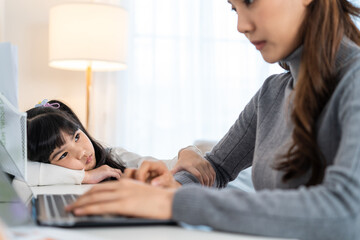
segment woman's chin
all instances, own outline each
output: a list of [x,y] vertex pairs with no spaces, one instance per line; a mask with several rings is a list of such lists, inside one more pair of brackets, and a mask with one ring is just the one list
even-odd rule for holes
[[266,54],[261,53],[264,60],[265,61],[268,63],[272,64],[280,61],[282,59],[280,59],[277,57],[276,57]]

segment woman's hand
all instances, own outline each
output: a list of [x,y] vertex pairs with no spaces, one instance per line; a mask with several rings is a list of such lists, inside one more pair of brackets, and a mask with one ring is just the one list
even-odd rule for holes
[[118,181],[109,182],[96,185],[83,195],[78,198],[76,202],[66,207],[66,211],[72,211],[76,215],[88,215],[111,214],[116,214],[134,217],[138,217],[160,219],[170,219],[172,215],[172,204],[175,190],[155,187],[127,178],[122,178]]
[[130,178],[146,183],[148,183],[154,186],[159,186],[169,188],[177,188],[182,185],[176,181],[171,173],[163,162],[159,161],[144,161],[138,169],[125,169],[125,173],[124,176]]
[[85,170],[85,175],[83,180],[82,183],[93,184],[98,183],[108,178],[112,177],[118,179],[121,177],[122,173],[120,169],[112,168],[110,166],[106,165],[103,165],[99,167],[98,168],[86,171]]
[[213,186],[216,176],[216,174],[212,166],[203,156],[202,152],[194,146],[190,146],[180,150],[178,154],[178,160],[174,168],[170,171],[174,174],[177,172],[184,170],[189,172],[193,175],[199,180],[202,185],[209,186]]

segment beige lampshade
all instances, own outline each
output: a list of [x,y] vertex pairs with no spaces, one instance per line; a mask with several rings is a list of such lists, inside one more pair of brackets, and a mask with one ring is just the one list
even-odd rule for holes
[[112,5],[93,3],[71,3],[54,6],[50,11],[49,22],[49,64],[51,67],[71,70],[86,70],[90,65],[93,71],[114,71],[126,68],[127,30],[127,12],[122,8]]

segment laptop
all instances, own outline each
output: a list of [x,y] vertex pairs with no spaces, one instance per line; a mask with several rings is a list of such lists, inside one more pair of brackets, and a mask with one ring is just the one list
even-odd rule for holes
[[[12,226],[24,225],[32,222],[36,222],[39,225],[61,227],[83,227],[106,226],[115,226],[158,225],[175,225],[176,222],[169,220],[161,220],[138,218],[134,218],[115,215],[103,215],[78,217],[65,211],[63,207],[75,201],[79,195],[69,194],[60,194],[56,195],[52,194],[46,195],[39,195],[35,198],[31,196],[32,200],[27,205],[23,202],[10,182],[9,175],[7,174],[0,168],[0,214],[1,218],[7,225]],[[24,187],[29,188],[25,190],[32,193],[31,189],[28,185],[24,184]]]

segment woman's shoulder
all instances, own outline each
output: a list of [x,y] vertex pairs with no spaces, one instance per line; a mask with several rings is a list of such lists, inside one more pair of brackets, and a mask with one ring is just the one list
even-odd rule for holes
[[282,73],[275,74],[271,75],[265,80],[263,85],[262,88],[266,87],[267,88],[276,88],[284,84],[288,84],[292,79],[291,73],[288,71],[284,70],[284,72]]
[[336,70],[336,75],[338,79],[338,85],[335,91],[350,91],[360,88],[360,47],[349,39],[345,38],[344,39],[341,44],[337,55],[335,64]]
[[[348,109],[355,102],[360,101],[360,95],[358,94],[360,91],[360,47],[350,40],[348,39],[344,39],[341,44],[336,60],[336,71],[337,85],[333,93],[331,101],[340,109],[344,110]],[[344,112],[340,110],[338,112],[340,117]]]
[[292,89],[293,81],[292,74],[288,71],[283,72],[285,73],[276,74],[269,76],[264,82],[260,90],[259,95],[259,100],[265,100],[267,101],[275,97],[278,97],[279,93],[284,93],[286,88]]
[[348,38],[344,38],[340,45],[335,64],[337,75],[341,78],[339,79],[348,78],[352,79],[354,78],[358,81],[360,81],[359,77],[360,75],[360,46],[355,43],[349,39]]

